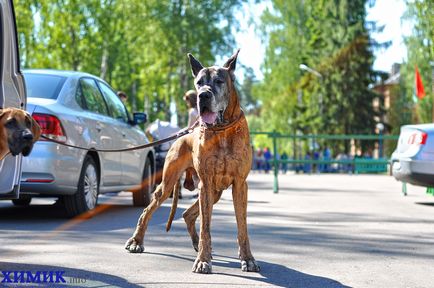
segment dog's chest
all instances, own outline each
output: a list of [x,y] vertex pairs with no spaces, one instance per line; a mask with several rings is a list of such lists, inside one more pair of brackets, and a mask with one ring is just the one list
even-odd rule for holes
[[228,188],[233,183],[234,179],[240,179],[245,178],[250,170],[251,162],[251,152],[248,135],[244,135],[241,130],[239,133],[228,133],[224,132],[218,133],[210,133],[203,136],[200,142],[195,159],[194,164],[201,180],[210,181],[215,188],[219,190]]

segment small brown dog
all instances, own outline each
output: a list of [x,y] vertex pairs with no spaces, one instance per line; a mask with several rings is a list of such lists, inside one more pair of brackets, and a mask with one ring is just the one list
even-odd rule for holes
[[[232,185],[232,193],[238,229],[239,256],[242,271],[258,272],[260,269],[251,253],[246,221],[247,213],[247,196],[248,190],[246,179],[251,168],[252,156],[247,121],[240,107],[239,99],[234,85],[235,79],[234,73],[238,51],[221,67],[210,67],[204,68],[192,55],[188,53],[197,92],[197,103],[201,125],[195,128],[193,132],[177,140],[168,152],[163,170],[162,183],[157,187],[150,205],[145,209],[140,217],[134,234],[126,243],[125,248],[129,251],[135,253],[143,252],[143,240],[148,223],[154,211],[168,198],[184,171],[190,169],[199,179],[199,198],[183,215],[195,249],[198,254],[191,271],[198,273],[212,273],[211,258],[211,237],[210,233],[211,219],[213,205],[220,199],[222,191]],[[200,236],[198,236],[195,227],[195,221],[200,215]]]
[[0,109],[0,160],[2,160],[6,155],[10,153],[15,156],[21,153],[24,156],[28,156],[33,148],[33,144],[38,140],[41,134],[41,129],[37,122],[26,111],[15,108],[7,108],[3,109]]

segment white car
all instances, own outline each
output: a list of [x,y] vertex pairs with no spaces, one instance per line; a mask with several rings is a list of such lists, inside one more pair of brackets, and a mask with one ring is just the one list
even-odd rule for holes
[[[2,32],[0,36],[1,47],[0,52],[0,82],[1,86],[0,93],[0,108],[12,107],[19,108],[25,108],[26,104],[26,97],[23,77],[20,71],[15,19],[12,0],[0,0],[0,28]],[[22,155],[14,156],[9,155],[0,161],[0,199],[17,199],[19,195],[19,190],[21,171]]]

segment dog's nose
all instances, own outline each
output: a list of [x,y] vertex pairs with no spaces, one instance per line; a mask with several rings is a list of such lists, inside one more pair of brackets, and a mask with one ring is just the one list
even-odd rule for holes
[[28,132],[24,132],[23,135],[23,139],[25,140],[32,141],[33,139],[33,137],[32,133]]
[[200,92],[198,96],[200,100],[206,100],[210,99],[212,95],[211,92],[207,91],[202,91],[204,92]]

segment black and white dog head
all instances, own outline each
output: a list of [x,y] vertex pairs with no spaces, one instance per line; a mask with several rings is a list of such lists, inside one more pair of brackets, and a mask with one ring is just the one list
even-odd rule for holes
[[194,84],[197,91],[197,107],[201,121],[209,125],[214,125],[223,123],[224,119],[223,120],[224,113],[229,103],[231,94],[231,89],[234,89],[235,76],[234,74],[239,48],[236,53],[230,57],[222,67],[215,66],[209,67],[205,67],[195,58],[190,53],[188,56],[194,78]]

